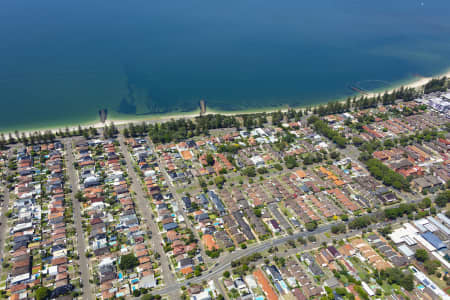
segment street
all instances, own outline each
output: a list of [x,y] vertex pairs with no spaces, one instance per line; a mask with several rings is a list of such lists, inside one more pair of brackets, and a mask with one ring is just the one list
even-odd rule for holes
[[[191,221],[188,217],[184,209],[183,210],[184,205],[180,197],[179,193],[177,193],[175,188],[171,181],[169,176],[166,170],[166,165],[163,163],[158,154],[157,158],[157,162],[161,167],[161,171],[169,187],[170,191],[177,203],[177,205],[185,221],[187,226],[191,229],[195,237],[199,241],[198,245],[200,249],[201,254],[204,261],[207,266],[212,263],[212,259],[208,256],[206,254],[203,243],[201,241],[199,235],[197,231],[194,227]],[[146,138],[147,142],[149,142],[153,151],[155,151],[155,148],[153,144],[150,139]]]
[[72,188],[71,197],[73,205],[73,211],[74,221],[76,232],[76,238],[77,250],[79,257],[79,266],[81,273],[81,278],[83,286],[83,299],[94,299],[90,282],[89,262],[85,254],[86,250],[85,239],[81,219],[81,209],[79,201],[77,200],[75,196],[79,189],[78,178],[77,173],[74,167],[75,158],[74,158],[71,138],[65,145],[66,155],[66,166],[70,184]]
[[[4,269],[2,265],[4,257],[4,249],[6,237],[9,236],[7,233],[8,226],[7,221],[8,223],[7,213],[9,208],[10,196],[10,192],[7,186],[6,179],[5,182],[1,182],[1,177],[0,180],[0,188],[3,192],[4,197],[3,197],[1,205],[0,230],[0,270]],[[11,157],[12,153],[11,149],[7,152],[8,162]],[[9,175],[10,171],[7,167],[7,171],[3,174],[5,179]]]
[[[132,180],[131,189],[136,193],[136,205],[140,212],[145,222],[152,232],[151,243],[153,250],[160,254],[160,261],[164,283],[165,286],[172,286],[176,281],[174,275],[170,269],[168,258],[165,254],[162,244],[163,241],[159,232],[159,228],[154,220],[149,201],[143,191],[143,187],[141,184],[141,179],[137,175],[134,169],[134,164],[131,158],[130,152],[129,152],[122,136],[119,137],[120,149],[124,156],[127,166],[128,174]],[[166,292],[174,292],[169,290]]]

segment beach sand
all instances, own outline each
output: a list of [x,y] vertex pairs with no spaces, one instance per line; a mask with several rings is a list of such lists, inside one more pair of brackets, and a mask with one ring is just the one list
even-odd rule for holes
[[[199,110],[192,112],[169,115],[149,115],[148,117],[124,119],[114,119],[108,120],[104,123],[100,122],[96,122],[81,124],[82,128],[87,128],[91,127],[96,128],[102,128],[106,125],[110,126],[112,124],[118,127],[131,123],[138,124],[143,122],[150,123],[162,123],[170,120],[183,119],[190,119],[199,116]],[[387,90],[380,91],[363,94],[367,97],[375,97],[383,94],[387,91],[389,93],[402,86],[406,88],[418,88],[422,87],[433,78],[450,77],[450,71],[446,72],[447,73],[432,77],[422,77],[409,83],[398,85]],[[217,114],[228,115],[228,116],[241,114],[263,112],[271,112],[280,110],[284,112],[288,109],[281,106],[277,108],[270,108],[252,109],[240,111],[219,111],[208,108],[208,112],[204,115],[213,114]],[[28,136],[33,133],[39,131],[43,132],[49,130],[55,133],[60,129],[64,131],[66,127],[58,126],[57,127],[41,128],[37,128],[23,131],[19,131],[21,136],[23,132]],[[320,103],[309,105],[304,105],[303,107],[311,106],[312,107],[328,103],[333,100],[331,100],[324,103]],[[78,125],[68,127],[70,131],[78,129]],[[10,133],[14,136],[14,132],[5,132],[4,133],[6,137]],[[336,101],[346,101],[342,99],[336,99]],[[358,96],[363,96],[362,94]]]

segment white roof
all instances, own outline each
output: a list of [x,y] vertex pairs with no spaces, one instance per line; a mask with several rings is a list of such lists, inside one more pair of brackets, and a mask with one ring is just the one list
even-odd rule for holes
[[146,276],[141,278],[140,282],[139,283],[139,287],[142,288],[152,288],[156,286],[156,282],[153,274]]
[[447,235],[450,235],[450,229],[446,226],[439,222],[434,218],[430,216],[427,219],[436,227],[441,231]]
[[405,243],[409,246],[411,246],[417,244],[416,240],[415,240],[410,236],[406,236],[404,237],[403,238]]
[[408,223],[407,223],[403,225],[410,233],[417,233],[418,231],[412,224]]
[[373,296],[375,295],[374,291],[370,288],[366,282],[362,281],[362,286],[369,296]]
[[416,224],[424,225],[430,222],[426,219],[424,218],[420,219],[415,221]]
[[248,286],[252,289],[257,288],[258,286],[253,275],[248,275],[244,277],[244,279]]
[[405,224],[404,227],[399,228],[394,231],[389,235],[392,241],[396,244],[398,244],[404,242],[411,246],[412,245],[416,244],[416,242],[413,238],[413,237],[416,233],[417,230],[410,230],[410,227],[406,228],[406,225],[411,225],[409,224]]
[[30,274],[28,273],[24,273],[26,274],[19,275],[11,278],[11,282],[12,284],[26,280],[30,278]]
[[32,222],[27,222],[29,223],[24,223],[18,224],[13,228],[13,232],[16,232],[24,230],[32,227],[33,226]]
[[437,231],[439,229],[431,223],[428,223],[423,226],[428,230],[428,231],[433,232]]
[[404,242],[404,236],[407,235],[407,231],[404,227],[397,229],[390,234],[389,236],[394,243],[397,244]]
[[48,273],[50,275],[54,275],[58,274],[58,267],[56,266],[51,266],[50,268],[49,266]]
[[428,230],[423,226],[424,225],[420,223],[418,219],[417,221],[414,221],[414,224],[417,229],[422,232],[424,232]]
[[444,223],[448,226],[450,226],[450,219],[445,216],[444,214],[440,213],[436,215],[438,216],[437,217]]
[[212,299],[210,295],[209,296],[209,291],[205,289],[201,292],[197,294],[191,296],[191,299],[198,300],[207,300]]
[[98,181],[97,177],[93,176],[90,176],[86,178],[85,181],[86,182],[94,182]]
[[402,245],[398,247],[399,251],[407,257],[409,258],[410,257],[414,255],[414,253],[409,247],[405,245]]
[[114,260],[113,260],[109,257],[107,257],[103,259],[102,260],[99,264],[99,266],[102,265],[108,265],[113,264]]
[[254,156],[249,159],[256,165],[260,163],[264,164],[264,160],[259,156]]

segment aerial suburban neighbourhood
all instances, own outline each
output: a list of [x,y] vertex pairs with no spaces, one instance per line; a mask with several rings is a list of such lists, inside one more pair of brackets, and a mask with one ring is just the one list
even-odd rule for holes
[[205,114],[199,117],[119,125],[106,121],[104,128],[82,127],[25,134],[2,134],[0,141],[0,208],[1,212],[0,239],[1,266],[0,297],[4,299],[169,299],[270,299],[450,299],[450,93],[447,80],[434,79],[420,92],[414,89],[402,89],[373,98],[366,96],[300,109],[236,115]]

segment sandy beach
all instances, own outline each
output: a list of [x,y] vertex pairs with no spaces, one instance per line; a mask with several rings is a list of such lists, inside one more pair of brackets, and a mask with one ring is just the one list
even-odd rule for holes
[[[161,115],[149,115],[148,117],[124,119],[112,119],[108,120],[104,123],[100,122],[96,122],[81,124],[82,128],[87,128],[91,127],[96,128],[103,128],[104,126],[113,124],[119,127],[131,123],[138,124],[143,122],[150,123],[159,123],[171,120],[196,118],[195,117],[199,116],[199,110],[188,113]],[[389,93],[402,86],[406,88],[418,88],[422,87],[433,78],[450,77],[450,70],[444,73],[433,77],[422,77],[409,83],[397,85],[389,89],[365,94],[366,97],[375,97],[383,94],[387,91]],[[219,111],[209,108],[207,113],[204,115],[216,114],[229,115],[227,116],[241,114],[263,112],[271,112],[280,110],[284,112],[288,109],[281,106],[277,108],[257,109],[252,109],[240,111]],[[23,132],[28,136],[33,133],[39,131],[43,132],[49,130],[55,133],[60,130],[64,131],[66,127],[64,126],[56,126],[58,127],[37,128],[19,131],[21,136]],[[294,108],[300,108],[308,106],[318,106],[334,100],[330,100],[324,103],[318,103]],[[78,125],[76,126],[68,126],[69,130],[72,131],[78,129]],[[10,132],[3,132],[6,137],[10,133],[14,135],[14,131]],[[343,99],[337,99],[334,101],[346,101]]]
[[[421,77],[416,80],[413,81],[404,85],[403,86],[403,87],[408,88],[417,88],[422,87],[433,78],[440,78],[445,77],[449,78],[450,76],[450,71],[446,71],[448,72],[432,77]],[[368,93],[367,96],[370,97],[378,96],[380,94],[384,94],[385,91],[378,91],[380,92],[376,92]],[[396,85],[396,86],[386,91],[389,93],[401,87],[403,85]]]

